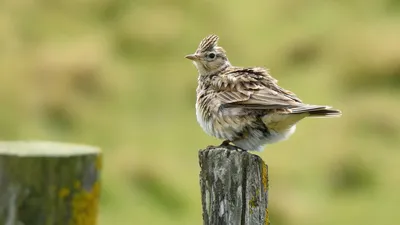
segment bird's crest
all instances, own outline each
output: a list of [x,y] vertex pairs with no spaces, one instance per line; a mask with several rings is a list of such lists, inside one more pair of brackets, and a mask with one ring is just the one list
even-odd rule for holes
[[200,43],[198,47],[198,51],[203,52],[209,50],[210,50],[216,46],[219,39],[220,38],[216,35],[212,34],[204,38]]

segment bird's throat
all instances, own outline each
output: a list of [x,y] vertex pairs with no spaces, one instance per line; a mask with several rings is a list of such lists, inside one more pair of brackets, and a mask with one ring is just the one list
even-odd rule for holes
[[215,76],[219,74],[228,68],[232,66],[228,60],[226,63],[217,68],[211,68],[207,67],[203,64],[199,65],[196,65],[197,68],[200,76],[205,76],[210,77]]

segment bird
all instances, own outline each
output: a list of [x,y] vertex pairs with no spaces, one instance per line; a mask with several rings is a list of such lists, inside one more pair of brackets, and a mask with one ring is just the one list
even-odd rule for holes
[[238,67],[231,64],[224,49],[218,45],[219,36],[212,34],[205,37],[200,43],[195,53],[184,56],[193,62],[198,72],[198,83],[196,91],[196,115],[197,121],[206,134],[223,140],[220,146],[225,146],[231,149],[262,152],[267,145],[286,140],[295,132],[297,122],[307,117],[340,117],[342,114],[340,110],[334,109],[330,106],[306,104],[292,92],[284,89],[278,85],[278,80],[272,77],[267,69],[263,67]]

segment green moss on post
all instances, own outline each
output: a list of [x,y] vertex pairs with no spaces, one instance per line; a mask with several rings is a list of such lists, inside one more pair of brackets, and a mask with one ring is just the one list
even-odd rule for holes
[[96,225],[100,188],[101,153],[99,149],[89,146],[44,142],[0,142],[0,225]]
[[200,180],[203,214],[203,225],[226,225],[230,224],[245,225],[269,225],[268,204],[268,167],[260,157],[247,152],[231,150],[221,147],[210,147],[199,152],[199,160],[201,169],[200,176]]

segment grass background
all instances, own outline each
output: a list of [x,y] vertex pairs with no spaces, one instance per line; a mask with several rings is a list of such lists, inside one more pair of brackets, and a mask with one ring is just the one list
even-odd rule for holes
[[0,4],[0,136],[3,140],[34,139],[84,143],[98,146],[105,150],[101,210],[98,221],[100,225],[149,224],[181,225],[201,224],[201,208],[198,175],[199,171],[197,150],[220,141],[206,135],[197,124],[194,109],[197,74],[193,65],[182,57],[194,51],[202,38],[211,33],[217,34],[232,63],[238,66],[266,66],[283,87],[292,90],[307,103],[332,105],[344,111],[341,119],[309,119],[301,122],[295,135],[288,141],[269,146],[260,154],[270,167],[270,212],[273,225],[305,225],[364,224],[396,225],[399,221],[400,155],[400,0],[296,0],[199,1],[159,0],[2,0]]

